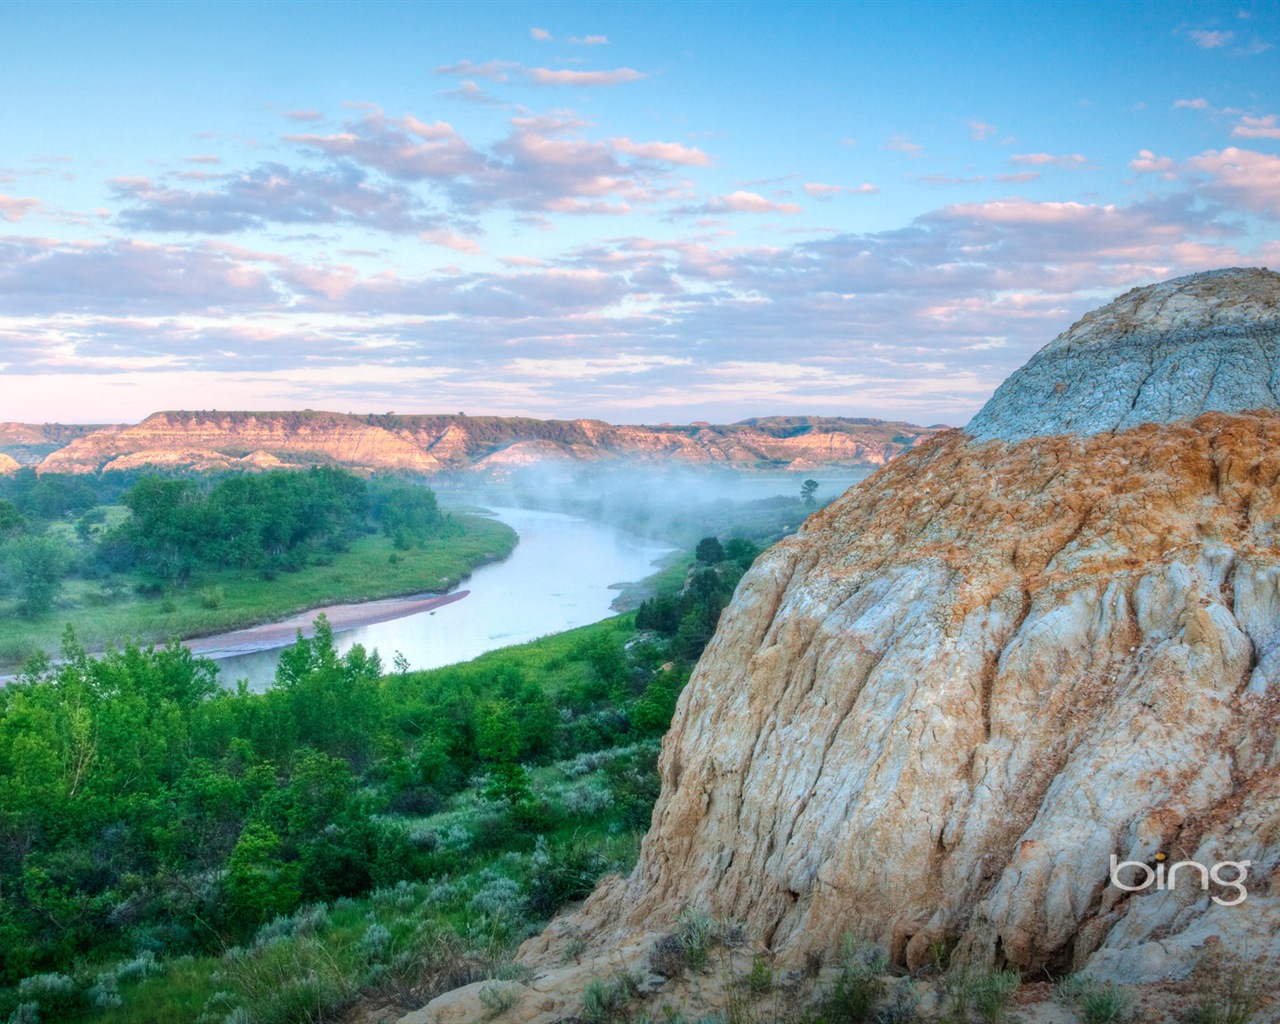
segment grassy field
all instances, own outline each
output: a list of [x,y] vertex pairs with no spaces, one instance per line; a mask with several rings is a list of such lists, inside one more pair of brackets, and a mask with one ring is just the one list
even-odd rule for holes
[[319,605],[377,599],[417,593],[447,591],[478,565],[505,557],[514,547],[518,537],[508,526],[485,516],[457,516],[462,533],[425,542],[422,546],[398,552],[383,535],[361,537],[346,552],[326,558],[327,565],[314,560],[305,569],[266,580],[259,575],[232,571],[204,574],[159,597],[142,598],[129,587],[106,588],[96,581],[69,580],[56,609],[34,622],[20,617],[10,601],[0,605],[0,672],[12,673],[37,652],[56,654],[63,631],[69,624],[85,647],[95,651],[131,638],[146,642],[208,635],[283,618]]

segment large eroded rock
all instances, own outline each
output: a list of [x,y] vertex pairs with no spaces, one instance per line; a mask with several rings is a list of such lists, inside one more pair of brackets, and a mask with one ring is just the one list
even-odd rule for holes
[[[928,962],[933,942],[946,942],[962,961],[1012,966],[1028,975],[1082,968],[1125,982],[1184,976],[1207,941],[1253,958],[1280,952],[1280,618],[1280,408],[1270,383],[1276,366],[1278,276],[1261,270],[1203,274],[1130,293],[1054,341],[1001,389],[970,427],[931,441],[880,470],[763,556],[744,579],[681,699],[661,756],[662,792],[633,875],[604,882],[583,908],[524,947],[528,964],[554,964],[570,928],[601,955],[666,929],[688,904],[737,921],[791,964],[813,949],[831,950],[847,930],[882,945],[904,966]],[[1234,889],[1123,892],[1108,883],[1111,855],[1155,865],[1157,858],[1252,861],[1245,903],[1222,907]]]

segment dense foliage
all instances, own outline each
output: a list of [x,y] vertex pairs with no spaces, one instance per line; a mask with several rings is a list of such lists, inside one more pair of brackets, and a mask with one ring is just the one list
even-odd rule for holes
[[456,525],[439,510],[432,490],[393,479],[366,481],[338,468],[316,467],[306,471],[277,471],[254,475],[228,475],[213,481],[149,474],[133,477],[110,474],[98,477],[36,473],[28,468],[0,478],[0,597],[11,596],[14,613],[35,620],[52,611],[67,580],[100,581],[107,596],[130,587],[152,596],[189,584],[195,577],[227,571],[256,574],[267,580],[345,551],[356,537],[382,531],[402,550],[448,534]]
[[[487,921],[488,935],[515,942],[569,900],[584,896],[602,873],[628,864],[617,841],[646,828],[657,791],[656,750],[704,638],[681,630],[685,618],[710,627],[757,549],[736,540],[700,546],[720,556],[714,565],[696,561],[667,594],[646,604],[642,618],[674,602],[682,617],[673,631],[625,617],[432,672],[385,671],[379,657],[357,646],[339,656],[327,621],[282,653],[274,686],[262,694],[220,686],[213,664],[176,645],[155,649],[131,644],[95,658],[68,631],[60,664],[29,670],[0,691],[0,1020],[39,1004],[39,1020],[77,1019],[122,1007],[120,992],[197,957],[261,948],[262,936],[325,905],[341,917],[342,901],[404,891],[419,894],[408,927],[416,937]],[[217,558],[253,560],[339,536],[357,512],[405,542],[441,521],[431,492],[387,483],[361,486],[322,471],[227,479],[203,492],[180,480],[141,480],[123,495],[132,515],[113,535],[180,563],[191,533],[208,536],[237,507],[239,528],[252,542],[220,549]],[[355,956],[334,1006],[373,982],[367,949]],[[256,997],[247,978],[236,996],[244,1007],[277,997],[270,986]],[[281,515],[269,506],[285,492],[302,511]],[[49,541],[19,529],[10,544]],[[245,1019],[280,1020],[260,1009]]]
[[734,538],[722,545],[717,538],[709,537],[699,541],[695,550],[695,562],[689,573],[685,586],[677,593],[660,594],[643,602],[635,615],[637,628],[652,631],[669,640],[675,653],[692,660],[698,657],[715,631],[721,612],[728,603],[738,580],[759,554],[759,547],[749,540]]

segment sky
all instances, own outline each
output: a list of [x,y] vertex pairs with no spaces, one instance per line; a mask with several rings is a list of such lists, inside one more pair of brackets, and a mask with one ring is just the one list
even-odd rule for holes
[[0,421],[131,422],[168,409],[324,409],[342,412],[457,412],[654,423],[810,413],[963,425],[1007,375],[1085,312],[1132,287],[1218,266],[1280,266],[1280,11],[1275,3],[681,3],[0,3]]

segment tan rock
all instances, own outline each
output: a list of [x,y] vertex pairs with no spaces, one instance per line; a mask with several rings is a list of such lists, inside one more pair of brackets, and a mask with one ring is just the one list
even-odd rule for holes
[[[686,905],[741,923],[786,965],[799,965],[808,949],[833,950],[846,931],[884,947],[898,966],[918,968],[945,942],[957,963],[1010,967],[1029,977],[1080,969],[1121,982],[1149,983],[1184,977],[1209,945],[1250,960],[1280,957],[1280,544],[1280,404],[1246,382],[1197,387],[1204,348],[1196,301],[1212,329],[1249,337],[1255,356],[1241,380],[1274,379],[1280,371],[1280,330],[1265,301],[1278,276],[1236,272],[1161,287],[1162,303],[1126,297],[1136,312],[1121,341],[1145,336],[1166,362],[1146,401],[1167,410],[1180,393],[1258,404],[1111,432],[1026,436],[1028,407],[1015,392],[996,397],[981,418],[1019,439],[978,443],[959,431],[922,444],[853,489],[759,559],[742,582],[680,701],[660,759],[662,791],[633,874],[604,881],[582,908],[525,945],[521,960],[535,968],[556,962],[569,932],[586,937],[588,956],[606,956],[644,934],[668,930]],[[1110,883],[1111,857],[1155,865],[1178,860],[1250,862],[1246,901],[1224,906],[1239,890],[1184,881],[1173,889],[1128,893]],[[1171,358],[1179,336],[1196,350],[1184,376]],[[1222,289],[1249,291],[1235,302]]]

